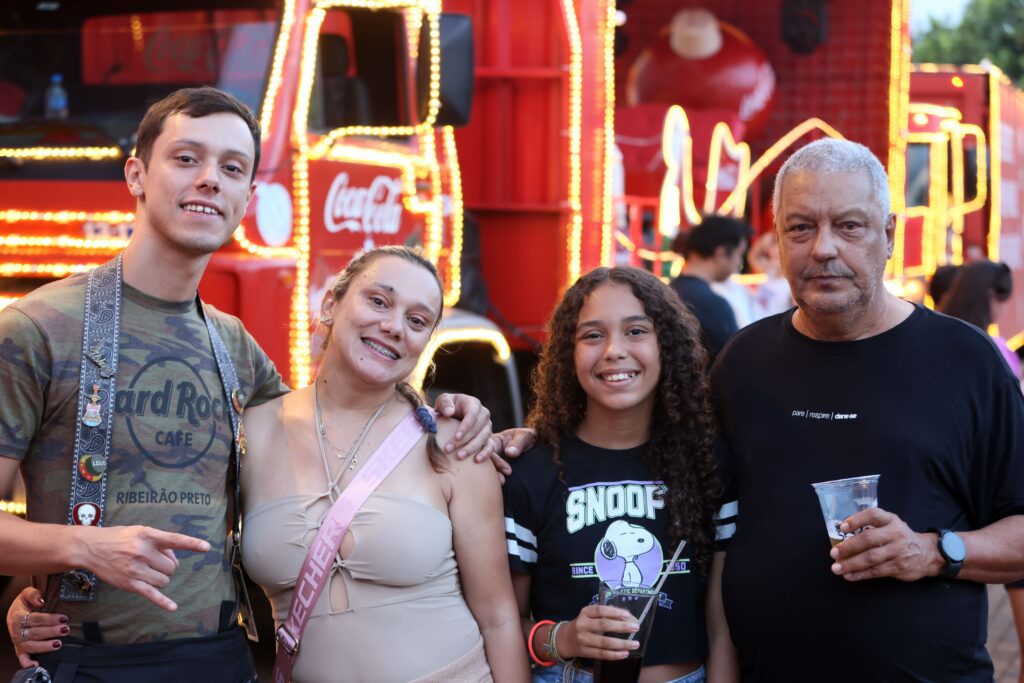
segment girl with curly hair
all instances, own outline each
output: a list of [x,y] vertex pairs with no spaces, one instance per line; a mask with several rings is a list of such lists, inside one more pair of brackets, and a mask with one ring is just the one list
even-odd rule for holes
[[[730,504],[716,512],[717,483],[712,445],[714,430],[698,322],[669,287],[646,271],[629,267],[599,268],[580,278],[565,294],[549,321],[547,339],[532,381],[536,400],[527,423],[536,431],[538,444],[517,459],[504,489],[506,527],[514,587],[535,667],[534,683],[572,680],[589,683],[595,660],[623,660],[637,645],[636,641],[604,635],[635,631],[635,621],[623,610],[596,604],[600,582],[641,595],[651,594],[665,573],[665,580],[654,600],[657,609],[640,676],[641,683],[704,682],[706,661],[717,681],[734,677],[735,660],[720,600],[720,579],[724,553],[715,551],[716,538],[730,535]],[[686,540],[677,562],[669,562],[678,543]]]

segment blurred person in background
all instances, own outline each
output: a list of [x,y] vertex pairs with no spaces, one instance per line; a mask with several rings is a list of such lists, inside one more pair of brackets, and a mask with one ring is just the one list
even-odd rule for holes
[[948,265],[939,266],[933,274],[929,281],[928,288],[928,294],[933,303],[932,307],[937,310],[941,304],[944,296],[949,291],[960,268],[958,265],[946,264]]
[[762,234],[752,245],[748,253],[748,262],[753,272],[764,274],[766,279],[758,288],[753,297],[754,320],[757,320],[786,311],[794,305],[788,282],[783,275],[779,256],[778,239],[773,231]]
[[[938,311],[963,320],[985,331],[997,320],[1001,309],[1011,297],[1013,285],[1011,271],[1007,265],[986,260],[979,260],[960,267],[948,292],[943,296],[938,304]],[[991,336],[1015,377],[1021,379],[1021,363],[1019,358],[1008,346],[1005,340],[997,335]]]
[[754,232],[747,223],[733,217],[710,215],[686,233],[679,233],[671,248],[685,259],[681,274],[670,282],[671,286],[697,318],[701,326],[710,364],[732,334],[738,330],[737,318],[728,300],[713,291],[711,284],[724,282],[742,267],[743,258]]

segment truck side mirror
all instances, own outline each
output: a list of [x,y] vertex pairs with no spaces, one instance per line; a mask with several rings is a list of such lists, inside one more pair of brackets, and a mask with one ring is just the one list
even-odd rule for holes
[[[449,125],[459,127],[467,124],[470,116],[474,85],[474,56],[472,22],[469,15],[442,13],[439,18],[439,28],[441,55],[440,108],[435,122],[435,126]],[[417,100],[419,121],[426,120],[429,108],[430,50],[429,31],[424,24],[420,34],[417,68]]]

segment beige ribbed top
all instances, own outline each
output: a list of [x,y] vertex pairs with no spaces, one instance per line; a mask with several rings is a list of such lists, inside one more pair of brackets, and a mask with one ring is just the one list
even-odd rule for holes
[[[329,583],[316,602],[304,634],[293,673],[295,683],[365,682],[370,683],[406,682],[442,670],[471,651],[480,642],[480,631],[462,595],[453,549],[451,524],[447,515],[432,506],[388,493],[373,493],[355,517],[349,531],[355,543],[347,558],[336,560]],[[276,626],[285,619],[298,573],[317,529],[331,502],[326,496],[292,495],[265,504],[245,514],[242,553],[245,569],[264,590],[271,603]]]

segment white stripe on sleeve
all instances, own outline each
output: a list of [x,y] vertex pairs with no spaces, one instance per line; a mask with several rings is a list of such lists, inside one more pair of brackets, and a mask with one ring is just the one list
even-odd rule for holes
[[536,551],[523,547],[518,544],[512,539],[507,540],[508,554],[511,556],[519,557],[524,563],[535,564],[537,563],[538,557]]
[[737,516],[738,512],[738,501],[734,500],[726,503],[721,506],[718,512],[715,516],[716,521]]
[[505,517],[505,526],[506,532],[513,535],[516,539],[524,542],[536,547],[537,543],[536,535],[528,529],[518,524],[510,517]]

